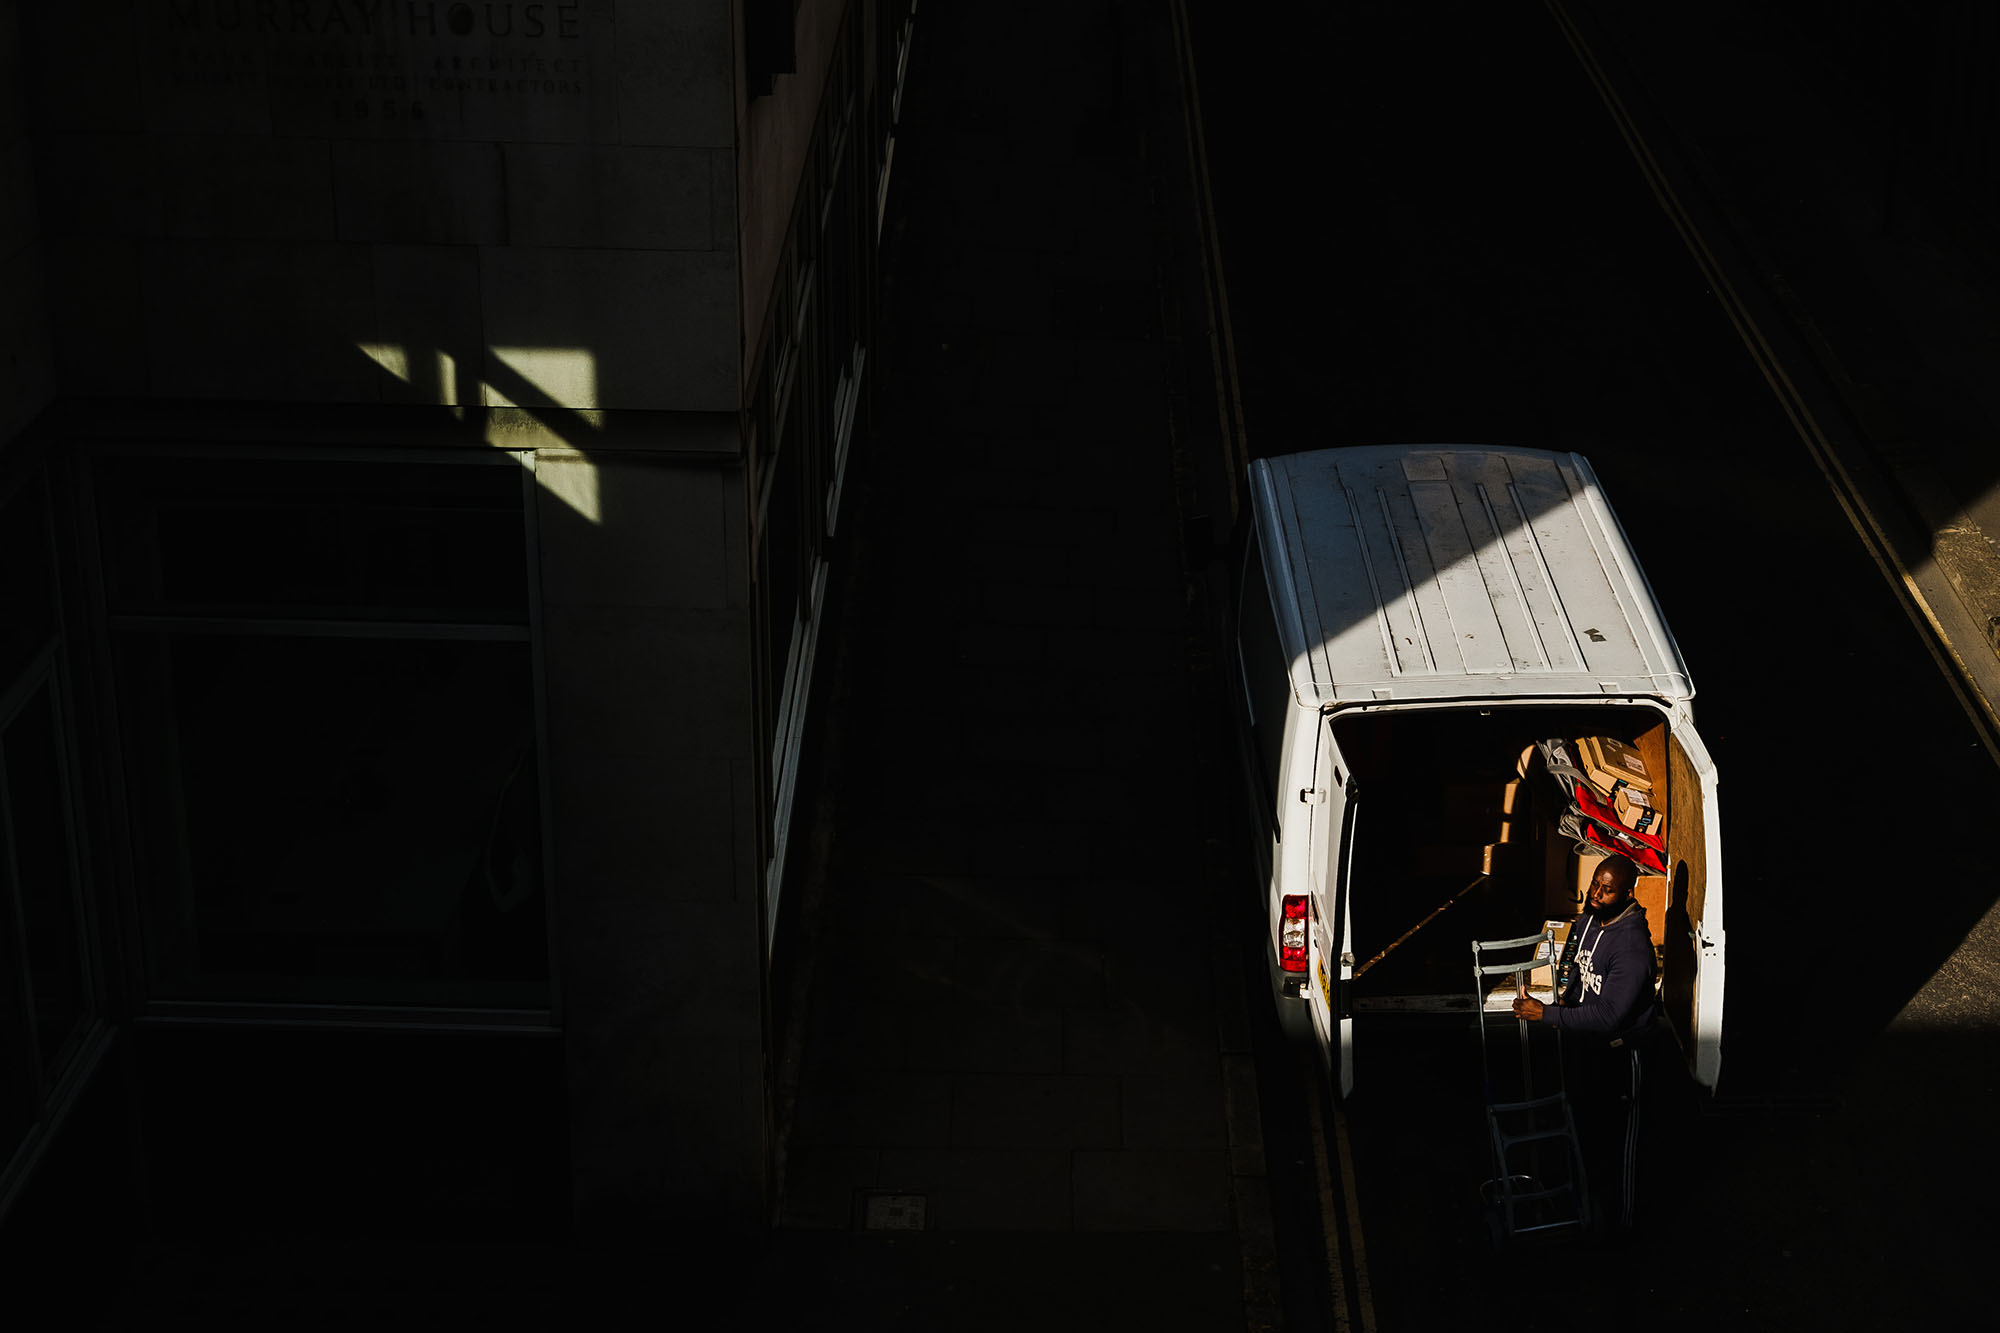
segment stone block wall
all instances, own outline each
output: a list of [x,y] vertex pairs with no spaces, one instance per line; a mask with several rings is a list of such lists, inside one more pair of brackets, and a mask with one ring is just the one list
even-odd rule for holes
[[723,0],[110,0],[23,12],[27,78],[52,287],[64,293],[57,343],[63,392],[205,399],[728,411],[738,404],[732,7]]
[[848,0],[800,0],[795,17],[796,74],[776,80],[770,95],[752,100],[740,93],[735,103],[741,152],[736,163],[735,194],[741,202],[742,265],[742,324],[746,338],[754,339],[771,297],[774,272],[791,222],[809,145],[826,86],[826,76]]
[[[760,1225],[768,1202],[763,889],[772,794],[759,732],[749,489],[739,431],[745,339],[764,317],[845,0],[806,0],[798,9],[799,73],[753,104],[737,84],[739,7],[730,0],[109,0],[0,4],[0,448],[59,395],[66,417],[42,432],[57,448],[74,441],[356,449],[496,446],[535,454],[534,547],[555,929],[555,1024],[562,1029],[574,1217],[586,1230]],[[749,278],[740,233],[754,215]]]
[[558,983],[567,1048],[572,1192],[577,1223],[587,1232],[707,1226],[755,1229],[766,1197],[758,782],[749,666],[748,573],[744,558],[742,473],[690,468],[655,459],[544,455],[537,461],[542,531],[542,591],[557,905]]

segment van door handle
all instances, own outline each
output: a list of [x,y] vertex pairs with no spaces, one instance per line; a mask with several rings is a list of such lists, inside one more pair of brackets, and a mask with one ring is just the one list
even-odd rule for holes
[[1316,788],[1300,789],[1299,798],[1301,802],[1311,805],[1323,804],[1327,798],[1324,790]]

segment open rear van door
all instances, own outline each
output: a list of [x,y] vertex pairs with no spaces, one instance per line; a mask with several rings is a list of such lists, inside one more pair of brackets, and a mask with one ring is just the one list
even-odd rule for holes
[[1724,1003],[1725,944],[1717,777],[1711,757],[1694,728],[1690,711],[1684,701],[1670,718],[1668,741],[1668,797],[1667,842],[1669,879],[1665,932],[1664,1004],[1696,1081],[1713,1092],[1719,1075]]
[[1350,892],[1356,787],[1351,771],[1341,759],[1329,718],[1318,729],[1312,850],[1312,948],[1306,996],[1315,1039],[1320,1043],[1342,1098],[1350,1094],[1353,1086],[1353,1019],[1348,1003],[1353,972]]

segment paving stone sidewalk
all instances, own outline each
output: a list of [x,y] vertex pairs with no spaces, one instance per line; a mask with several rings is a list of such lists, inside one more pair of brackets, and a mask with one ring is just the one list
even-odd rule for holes
[[[1170,246],[1149,166],[1148,126],[1139,10],[1049,3],[928,10],[910,103],[923,109],[898,160],[902,234],[885,325],[892,352],[864,482],[867,516],[845,674],[858,683],[844,709],[831,783],[836,793],[795,1106],[786,1138],[780,1253],[898,1269],[899,1281],[874,1289],[913,1321],[1026,1318],[1063,1327],[1122,1323],[1142,1305],[1151,1327],[1241,1328],[1244,1318],[1224,1070],[1246,1053],[1239,964],[1214,887],[1219,830],[1198,769],[1201,726],[1187,666],[1190,618],[1167,421],[1172,354],[1162,335],[1160,283]],[[833,1284],[827,1299],[870,1300],[866,1277]]]

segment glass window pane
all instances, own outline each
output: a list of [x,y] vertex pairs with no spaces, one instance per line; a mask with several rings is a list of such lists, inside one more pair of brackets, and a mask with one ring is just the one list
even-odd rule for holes
[[302,462],[243,459],[110,459],[100,460],[97,472],[107,580],[113,611],[525,623],[528,615],[521,478],[516,467],[419,463]]
[[117,665],[135,815],[139,818],[153,993],[194,998],[542,1006],[548,1001],[540,819],[530,651],[527,643],[128,633],[117,635]]
[[0,688],[4,688],[48,641],[56,629],[48,537],[44,521],[40,486],[31,480],[0,507]]
[[760,575],[765,585],[765,636],[769,663],[770,717],[775,721],[785,696],[786,668],[800,606],[800,472],[802,449],[795,415],[786,432],[787,437],[776,462],[765,514]]
[[56,724],[51,685],[45,680],[0,735],[0,762],[4,762],[15,889],[19,896],[34,1025],[45,1073],[53,1080],[72,1034],[88,1014],[78,897],[61,767],[58,762]]

